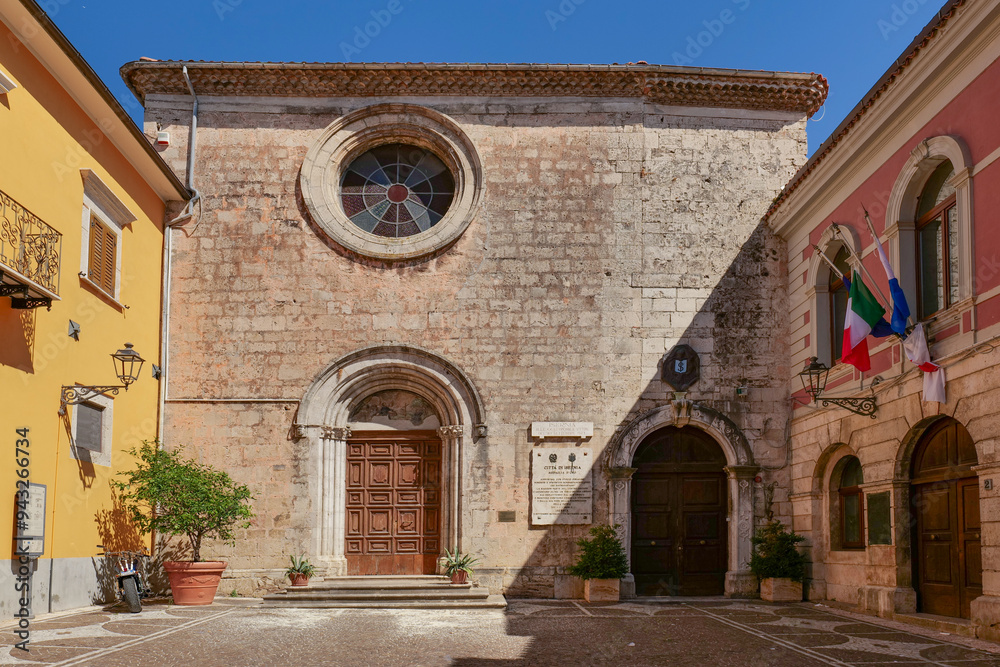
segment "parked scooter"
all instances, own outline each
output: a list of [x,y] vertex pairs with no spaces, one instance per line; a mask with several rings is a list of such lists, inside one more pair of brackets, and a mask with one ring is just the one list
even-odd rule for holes
[[[142,561],[150,557],[144,553],[129,551],[119,551],[117,552],[103,552],[98,555],[116,560],[117,593],[119,600],[125,600],[130,613],[139,613],[142,607],[141,600],[151,596],[151,591]],[[96,545],[100,549],[104,549],[103,545]]]

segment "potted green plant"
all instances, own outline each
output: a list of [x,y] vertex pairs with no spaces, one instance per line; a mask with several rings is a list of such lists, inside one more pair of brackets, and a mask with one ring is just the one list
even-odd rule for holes
[[253,497],[248,487],[233,481],[228,474],[183,456],[181,448],[169,451],[160,448],[157,441],[144,441],[140,447],[129,451],[138,461],[136,469],[118,474],[124,479],[112,483],[122,494],[123,504],[139,530],[170,536],[185,536],[188,540],[192,556],[191,561],[164,561],[164,567],[168,576],[175,605],[206,605],[212,603],[227,562],[203,561],[201,551],[204,538],[216,538],[230,544],[234,542],[234,528],[248,528],[254,515],[250,503]]
[[284,572],[289,579],[292,586],[307,586],[310,578],[315,575],[315,568],[304,555],[297,557],[293,555],[289,557],[291,564]]
[[773,602],[801,602],[803,595],[802,581],[805,575],[806,558],[795,546],[806,538],[787,530],[779,520],[773,520],[760,529],[752,539],[754,550],[751,556],[750,570],[761,579],[761,597],[765,600]]
[[620,580],[629,573],[629,565],[625,551],[616,533],[619,525],[610,526],[606,525],[595,526],[590,529],[591,538],[581,538],[577,543],[581,550],[577,563],[568,569],[569,573],[584,579],[584,597],[587,602],[618,601],[620,597]]
[[444,565],[446,575],[451,577],[451,583],[456,584],[465,584],[468,580],[468,576],[473,573],[472,565],[478,562],[478,559],[472,557],[471,554],[460,554],[458,550],[451,554],[446,548],[445,553]]

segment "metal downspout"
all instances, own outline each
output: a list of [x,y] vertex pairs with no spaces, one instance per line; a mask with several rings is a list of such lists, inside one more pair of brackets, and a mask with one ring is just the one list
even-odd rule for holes
[[164,427],[164,413],[169,384],[170,375],[168,370],[169,360],[169,325],[171,308],[172,242],[172,231],[175,226],[190,219],[193,215],[195,204],[201,199],[201,194],[194,186],[194,167],[197,133],[198,99],[188,74],[187,66],[182,66],[182,73],[193,100],[186,171],[186,187],[192,195],[185,208],[178,217],[166,223],[164,231],[163,272],[163,283],[161,323],[161,390],[159,396],[157,438],[162,448]]

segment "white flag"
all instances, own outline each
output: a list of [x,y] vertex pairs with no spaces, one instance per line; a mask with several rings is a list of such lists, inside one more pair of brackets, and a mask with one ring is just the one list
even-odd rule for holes
[[924,373],[923,400],[945,403],[945,370],[931,361],[922,324],[917,324],[903,343],[904,348],[907,358],[921,369]]

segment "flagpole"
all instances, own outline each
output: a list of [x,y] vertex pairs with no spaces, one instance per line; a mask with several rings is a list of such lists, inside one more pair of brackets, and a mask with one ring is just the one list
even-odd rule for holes
[[829,259],[823,251],[816,244],[812,244],[812,246],[819,256],[842,281],[844,276],[835,265],[833,261]]
[[[864,206],[862,205],[865,220],[867,224],[869,230],[874,239],[878,239],[875,229],[868,213]],[[911,315],[907,315],[907,323],[912,326],[913,322]]]
[[868,278],[872,286],[881,298],[884,305],[888,307],[890,313],[892,309],[891,303],[881,291],[874,279],[866,269],[860,256],[856,254],[850,246],[847,239],[840,230],[840,226],[836,223],[830,223],[836,233],[841,239],[851,255],[855,258],[864,276]]

